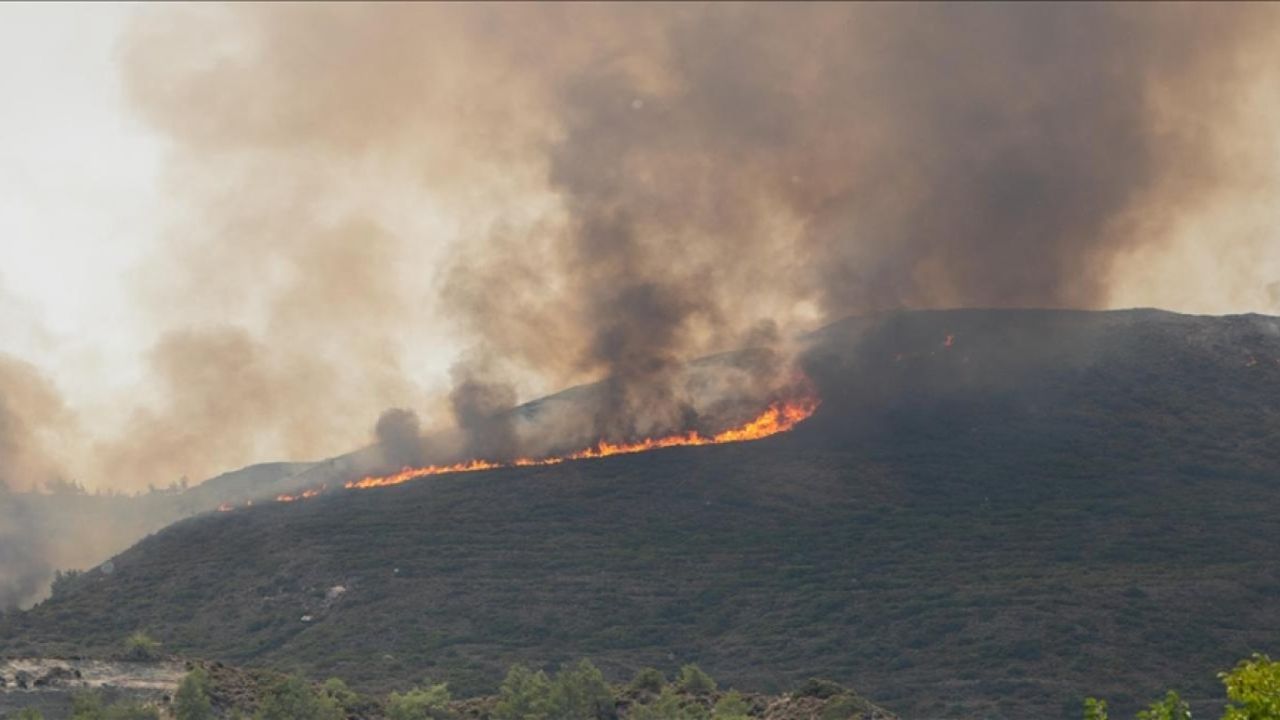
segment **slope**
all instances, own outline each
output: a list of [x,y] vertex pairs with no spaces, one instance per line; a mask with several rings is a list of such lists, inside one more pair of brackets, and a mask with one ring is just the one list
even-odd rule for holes
[[1158,312],[954,311],[901,313],[839,323],[814,336],[807,363],[825,402],[812,419],[789,434],[747,444],[670,450],[561,465],[450,476],[380,490],[332,493],[310,501],[193,518],[158,533],[115,559],[113,573],[89,572],[34,610],[0,620],[0,649],[9,654],[105,652],[131,631],[144,627],[177,652],[342,676],[375,691],[432,677],[449,678],[462,693],[492,689],[502,668],[517,660],[544,666],[587,655],[617,678],[647,664],[667,668],[694,661],[728,683],[769,692],[816,674],[845,683],[906,717],[1077,717],[1081,693],[1107,694],[1121,712],[1170,684],[1201,701],[1219,694],[1211,669],[1268,646],[1280,630],[1280,406],[1280,320],[1255,316],[1204,318]]

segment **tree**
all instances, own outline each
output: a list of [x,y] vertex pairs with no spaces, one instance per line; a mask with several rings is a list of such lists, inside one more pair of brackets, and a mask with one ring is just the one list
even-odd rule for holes
[[705,695],[715,692],[717,684],[709,675],[693,664],[686,664],[681,669],[676,684],[683,691],[697,695]]
[[415,688],[402,695],[393,692],[390,696],[387,705],[387,717],[391,720],[442,720],[449,717],[448,704],[451,698],[446,684],[442,683],[422,688]]
[[556,676],[551,688],[549,715],[550,720],[588,720],[610,716],[613,712],[614,702],[613,695],[599,670],[585,658],[572,668],[563,668]]
[[125,655],[128,659],[138,661],[148,661],[158,659],[160,644],[144,632],[138,631],[125,640]]
[[747,703],[737,691],[730,691],[722,696],[715,704],[712,714],[713,720],[747,720],[749,711]]
[[666,679],[661,671],[650,667],[646,667],[637,672],[630,684],[630,687],[635,690],[641,690],[651,692],[655,694],[660,693],[666,683]]
[[1168,691],[1164,699],[1154,702],[1148,709],[1138,713],[1137,720],[1191,720],[1191,712],[1189,706],[1173,691]]
[[494,720],[546,720],[551,708],[551,682],[545,673],[541,671],[534,672],[524,665],[516,664],[510,668],[500,688],[500,695],[493,714]]
[[1241,661],[1233,670],[1218,674],[1225,686],[1228,701],[1223,720],[1280,720],[1280,661],[1272,661],[1267,655],[1255,654],[1250,659]]
[[311,686],[296,676],[287,676],[266,693],[255,716],[255,720],[343,720],[343,714],[332,699],[314,691]]
[[1106,701],[1090,697],[1085,699],[1084,704],[1084,709],[1083,720],[1109,720]]
[[214,718],[211,701],[208,690],[209,682],[208,673],[202,668],[197,667],[187,674],[180,685],[175,697],[175,708],[176,720],[210,720]]
[[626,720],[709,720],[710,714],[702,704],[696,701],[686,703],[683,698],[668,686],[652,702],[633,706]]

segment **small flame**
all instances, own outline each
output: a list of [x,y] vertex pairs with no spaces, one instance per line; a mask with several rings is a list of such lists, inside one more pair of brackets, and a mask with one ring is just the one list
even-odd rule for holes
[[695,431],[626,443],[617,443],[601,440],[594,446],[562,456],[542,458],[520,458],[507,463],[482,460],[474,460],[447,465],[433,465],[416,468],[405,468],[398,472],[384,476],[371,476],[345,484],[347,489],[364,489],[397,485],[423,477],[451,473],[470,472],[508,467],[521,467],[553,465],[573,460],[592,459],[622,454],[630,454],[665,448],[730,443],[761,439],[790,430],[815,412],[820,401],[812,396],[800,400],[773,403],[757,417],[741,426],[706,436]]
[[313,488],[307,489],[300,493],[296,494],[281,494],[276,497],[277,502],[281,502],[288,503],[312,498],[319,495],[327,489],[327,485],[323,485],[318,488]]

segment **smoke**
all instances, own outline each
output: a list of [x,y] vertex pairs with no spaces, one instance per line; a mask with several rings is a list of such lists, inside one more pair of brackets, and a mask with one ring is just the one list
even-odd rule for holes
[[425,463],[426,451],[417,414],[411,410],[402,408],[392,408],[383,412],[375,426],[375,436],[387,459],[392,465],[405,466],[417,466]]
[[[1210,295],[1244,269],[1271,274],[1248,283],[1253,303],[1272,303],[1265,286],[1280,270],[1269,236],[1241,245],[1217,285],[1193,288],[1180,280],[1203,260],[1170,250],[1198,212],[1228,216],[1246,187],[1269,188],[1260,138],[1275,114],[1255,88],[1274,86],[1276,8],[1267,6],[713,4],[709,5],[278,5],[147,7],[123,39],[119,55],[124,90],[139,119],[166,141],[166,233],[132,280],[156,339],[146,358],[150,381],[122,404],[119,431],[92,442],[91,485],[137,488],[273,457],[316,458],[359,443],[385,408],[415,408],[429,428],[451,419],[465,430],[469,447],[503,453],[529,442],[523,425],[491,418],[542,391],[605,378],[585,435],[620,437],[699,425],[728,401],[707,389],[759,399],[788,385],[793,332],[840,316],[906,306],[1103,307],[1114,302]],[[755,343],[767,323],[783,329],[768,340],[769,370],[736,377],[735,387],[689,378],[686,359]],[[502,370],[456,371],[452,389],[433,385],[461,349],[480,347],[487,356],[456,361]]]

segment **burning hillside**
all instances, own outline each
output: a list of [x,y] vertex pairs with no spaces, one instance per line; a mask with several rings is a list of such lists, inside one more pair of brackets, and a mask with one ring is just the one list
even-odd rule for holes
[[452,464],[407,468],[392,474],[380,476],[369,476],[346,483],[347,489],[364,489],[396,485],[423,477],[450,473],[469,472],[507,467],[523,467],[553,465],[573,460],[592,459],[673,447],[709,445],[757,440],[790,430],[814,413],[821,401],[810,395],[793,400],[775,402],[751,421],[710,435],[704,435],[696,431],[646,438],[632,442],[615,443],[602,439],[592,446],[569,454],[539,458],[524,457],[505,462],[476,459]]

